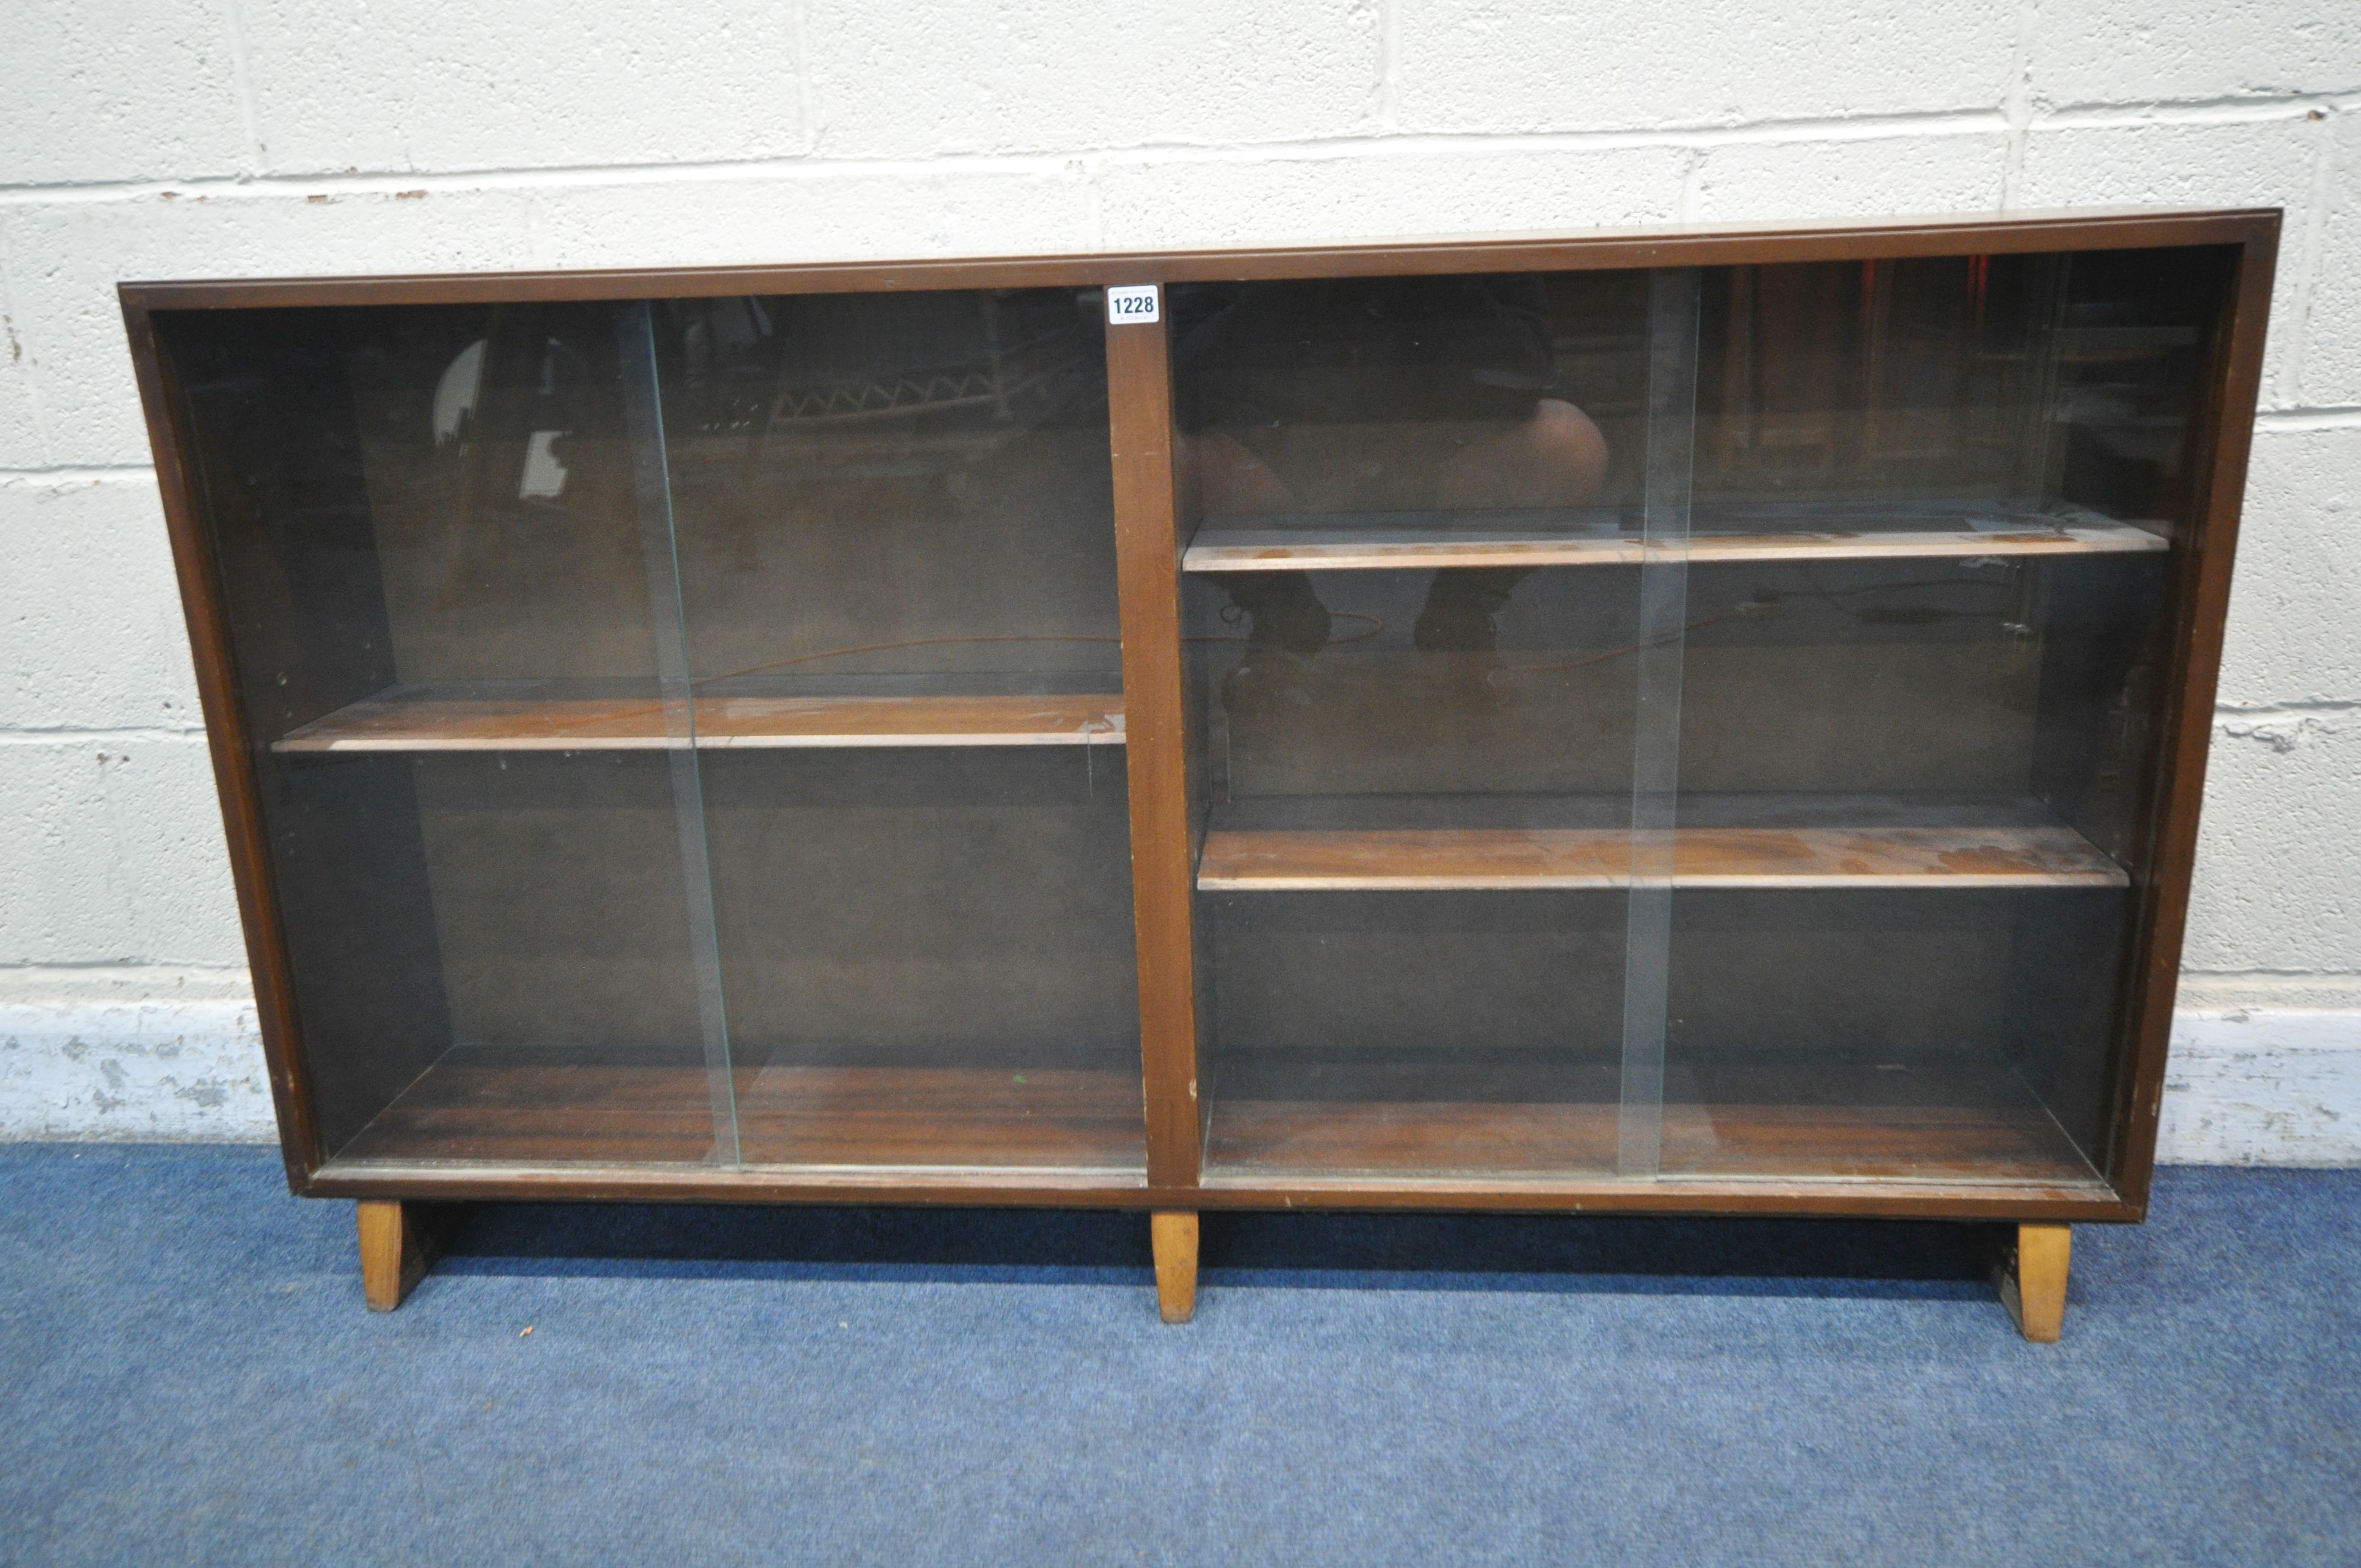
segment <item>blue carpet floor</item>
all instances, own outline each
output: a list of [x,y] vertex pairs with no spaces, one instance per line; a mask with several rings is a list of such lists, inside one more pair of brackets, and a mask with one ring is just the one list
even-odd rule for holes
[[2147,1227],[2079,1230],[2065,1343],[2022,1343],[1980,1277],[1990,1234],[1965,1227],[1469,1218],[1209,1217],[1197,1321],[1158,1323],[1138,1216],[703,1209],[487,1208],[401,1312],[376,1317],[360,1305],[350,1205],[290,1200],[271,1150],[0,1146],[0,1562],[14,1563],[2361,1563],[2361,1174],[2165,1170]]

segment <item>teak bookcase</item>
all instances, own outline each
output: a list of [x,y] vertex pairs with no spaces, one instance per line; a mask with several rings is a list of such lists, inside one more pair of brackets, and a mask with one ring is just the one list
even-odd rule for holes
[[2016,1224],[2001,1292],[2028,1338],[2059,1333],[2070,1224],[2143,1216],[2279,215],[2243,212],[2086,214],[1192,253],[656,271],[126,284],[122,291],[192,641],[292,1189],[357,1201],[369,1302],[393,1307],[429,1263],[439,1205],[469,1198],[1093,1205],[1149,1211],[1164,1316],[1190,1315],[1202,1210],[1309,1207],[1949,1217]]

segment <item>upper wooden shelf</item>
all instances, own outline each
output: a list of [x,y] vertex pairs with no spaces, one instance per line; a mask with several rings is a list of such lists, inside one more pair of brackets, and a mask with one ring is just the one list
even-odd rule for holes
[[[734,749],[1122,744],[1125,737],[1120,695],[1112,692],[1021,696],[700,696],[694,703],[695,745],[700,749]],[[671,735],[664,706],[653,698],[486,696],[458,688],[399,687],[336,710],[272,743],[272,751],[302,754],[379,752],[663,750],[687,743]]]
[[1620,530],[1559,531],[1468,528],[1248,528],[1226,518],[1202,527],[1182,554],[1182,570],[1193,573],[1266,571],[1628,565],[1676,554],[1691,564],[1812,562],[1828,560],[2106,554],[2163,552],[2170,546],[2165,536],[2132,524],[2094,518],[2046,527],[2029,520],[2023,528],[1869,528],[1854,531],[1730,532],[1693,532],[1681,546],[1650,543]]
[[1663,885],[1700,888],[1890,888],[2122,887],[2129,883],[2124,869],[2068,827],[2003,826],[1702,827],[1674,830],[1669,877],[1656,856],[1635,875],[1632,834],[1628,828],[1516,828],[1213,830],[1206,835],[1196,885],[1207,892],[1565,890]]

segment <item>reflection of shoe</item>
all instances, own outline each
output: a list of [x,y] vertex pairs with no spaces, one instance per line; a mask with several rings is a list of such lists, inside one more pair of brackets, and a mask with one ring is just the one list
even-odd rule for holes
[[1309,575],[1297,570],[1257,574],[1234,574],[1221,580],[1236,609],[1248,618],[1249,662],[1257,649],[1277,648],[1307,657],[1317,653],[1328,643],[1333,629],[1333,616],[1315,594]]
[[1434,685],[1428,688],[1442,700],[1463,711],[1490,712],[1501,707],[1508,699],[1510,673],[1494,652],[1487,651],[1431,654],[1426,663]]
[[1421,652],[1494,654],[1497,648],[1497,611],[1459,599],[1446,599],[1433,595],[1422,609],[1413,627],[1413,643]]
[[1497,618],[1505,610],[1518,584],[1528,575],[1526,569],[1481,568],[1438,571],[1413,629],[1413,643],[1421,652],[1493,654],[1498,645]]
[[1435,672],[1446,700],[1463,708],[1487,712],[1499,706],[1505,695],[1500,687],[1508,675],[1498,655],[1497,613],[1462,599],[1450,599],[1438,595],[1432,597],[1413,627],[1413,644],[1428,657],[1427,666]]
[[1239,714],[1281,712],[1310,707],[1312,698],[1309,688],[1312,667],[1310,658],[1280,649],[1249,643],[1243,660],[1223,680],[1221,689],[1222,703],[1230,712]]

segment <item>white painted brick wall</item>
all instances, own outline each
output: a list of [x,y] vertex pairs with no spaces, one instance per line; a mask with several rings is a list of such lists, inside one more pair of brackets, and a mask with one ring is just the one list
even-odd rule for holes
[[1613,131],[1647,135],[1662,129],[1846,121],[1871,116],[1994,113],[2019,71],[2016,5],[2013,0],[1831,0],[1806,6],[1713,0],[1670,5],[1657,0],[1411,0],[1393,5],[1392,93],[1401,130],[1439,134]]
[[2320,209],[2318,250],[2312,259],[2312,291],[2301,328],[2302,400],[2317,407],[2351,409],[2361,405],[2361,115],[2349,107],[2332,121],[2334,133],[2317,188]]
[[74,740],[86,731],[159,730],[194,737],[202,727],[187,636],[169,553],[157,548],[164,520],[152,475],[128,472],[74,480],[0,481],[0,733],[15,741]]
[[813,153],[826,159],[922,159],[948,155],[1038,154],[1148,146],[1248,146],[1367,133],[1380,49],[1378,8],[1357,0],[1223,0],[1109,6],[1093,0],[1032,0],[1032,4],[971,7],[845,4],[811,5],[807,31]]
[[0,1135],[251,1135],[263,1125],[239,942],[144,437],[111,288],[118,279],[949,255],[2126,203],[2284,204],[2289,223],[2217,731],[2167,1146],[2192,1157],[2361,1159],[2361,1104],[2346,1102],[2361,1046],[2361,5],[2342,0],[1832,0],[1806,6],[1735,0],[1304,0],[890,6],[830,0],[692,0],[663,8],[606,1],[30,0],[0,16],[9,71],[0,103]]
[[777,0],[675,0],[661,7],[543,0],[423,0],[396,5],[349,0],[240,0],[229,8],[242,18],[257,167],[277,173],[485,170],[692,163],[796,157],[807,148],[796,39],[799,6]]
[[2300,327],[2311,280],[2310,258],[2319,222],[2313,197],[2331,138],[2323,122],[2269,108],[2239,107],[2235,114],[2267,117],[2216,118],[2228,111],[2208,111],[2208,117],[2188,122],[2037,126],[2028,129],[2012,196],[2016,205],[2038,208],[2081,204],[2277,205],[2287,211],[2262,398],[2265,407],[2286,408],[2300,402],[2290,367],[2305,337]]

